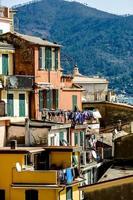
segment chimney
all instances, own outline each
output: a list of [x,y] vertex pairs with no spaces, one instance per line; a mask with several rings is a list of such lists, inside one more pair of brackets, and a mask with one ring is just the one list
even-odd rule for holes
[[17,140],[11,140],[10,145],[11,149],[16,149],[17,145]]
[[73,72],[73,76],[76,76],[80,74],[79,71],[77,64],[76,66],[75,64]]

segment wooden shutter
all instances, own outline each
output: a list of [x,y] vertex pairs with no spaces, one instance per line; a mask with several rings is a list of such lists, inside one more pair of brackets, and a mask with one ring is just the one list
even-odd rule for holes
[[46,47],[45,50],[45,65],[47,70],[51,70],[52,68],[52,51],[51,47]]
[[0,28],[0,34],[4,33],[3,32],[2,28],[1,30]]
[[58,104],[59,106],[58,102],[59,100],[58,96],[59,98],[59,92],[60,91],[56,90],[56,109],[58,109]]
[[45,47],[40,47],[39,50],[39,68],[41,69],[45,69]]
[[55,48],[55,70],[59,69],[58,68],[58,48]]
[[78,145],[79,145],[78,138],[78,133],[74,133],[74,142],[75,146]]
[[8,75],[8,54],[2,54],[2,74],[4,75]]
[[66,200],[72,200],[73,199],[72,196],[72,187],[67,187],[66,190]]
[[43,109],[43,101],[44,103],[43,98],[43,91],[40,90],[39,93],[39,111],[42,111]]
[[73,95],[72,98],[72,105],[73,111],[75,108],[76,106],[77,108],[77,95]]
[[59,140],[61,146],[61,143],[64,138],[64,132],[60,132],[59,135]]
[[20,117],[24,117],[25,115],[25,94],[19,94],[19,115]]
[[14,116],[14,107],[13,94],[7,94],[7,115],[10,116]]
[[84,132],[81,131],[80,134],[80,146],[82,146],[83,148],[84,144]]
[[47,102],[47,108],[50,109],[52,108],[53,102],[53,94],[52,90],[47,90],[47,96],[46,94],[47,98],[46,100]]

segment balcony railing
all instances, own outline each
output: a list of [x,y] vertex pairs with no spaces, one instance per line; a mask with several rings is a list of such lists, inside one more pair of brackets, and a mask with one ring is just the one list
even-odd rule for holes
[[96,163],[98,159],[97,154],[94,150],[87,150],[89,151],[85,151],[81,152],[80,158],[80,162],[81,166],[85,165],[90,164],[95,161]]
[[20,75],[17,75],[13,76],[8,76],[7,79],[7,88],[14,89],[32,89],[34,82],[34,77],[32,76]]

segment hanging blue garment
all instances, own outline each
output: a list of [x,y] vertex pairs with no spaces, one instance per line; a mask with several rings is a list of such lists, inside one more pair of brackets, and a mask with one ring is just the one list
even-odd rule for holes
[[72,169],[71,168],[67,168],[66,171],[66,178],[67,184],[71,184],[73,180]]

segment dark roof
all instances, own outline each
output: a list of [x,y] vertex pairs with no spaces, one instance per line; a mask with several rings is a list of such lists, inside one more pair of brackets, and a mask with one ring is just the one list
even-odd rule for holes
[[23,154],[32,153],[36,153],[40,152],[45,151],[45,149],[41,147],[17,147],[14,149],[9,148],[11,147],[1,147],[0,150],[0,154]]
[[1,37],[6,35],[11,34],[20,38],[26,41],[31,43],[32,44],[43,46],[50,46],[55,47],[59,47],[62,46],[56,43],[52,42],[51,42],[47,40],[43,40],[42,38],[34,36],[22,34],[17,32],[8,32],[3,34],[2,33]]
[[44,147],[45,150],[52,151],[60,151],[71,152],[75,152],[83,150],[82,149],[82,147],[76,146],[47,146],[49,147]]

